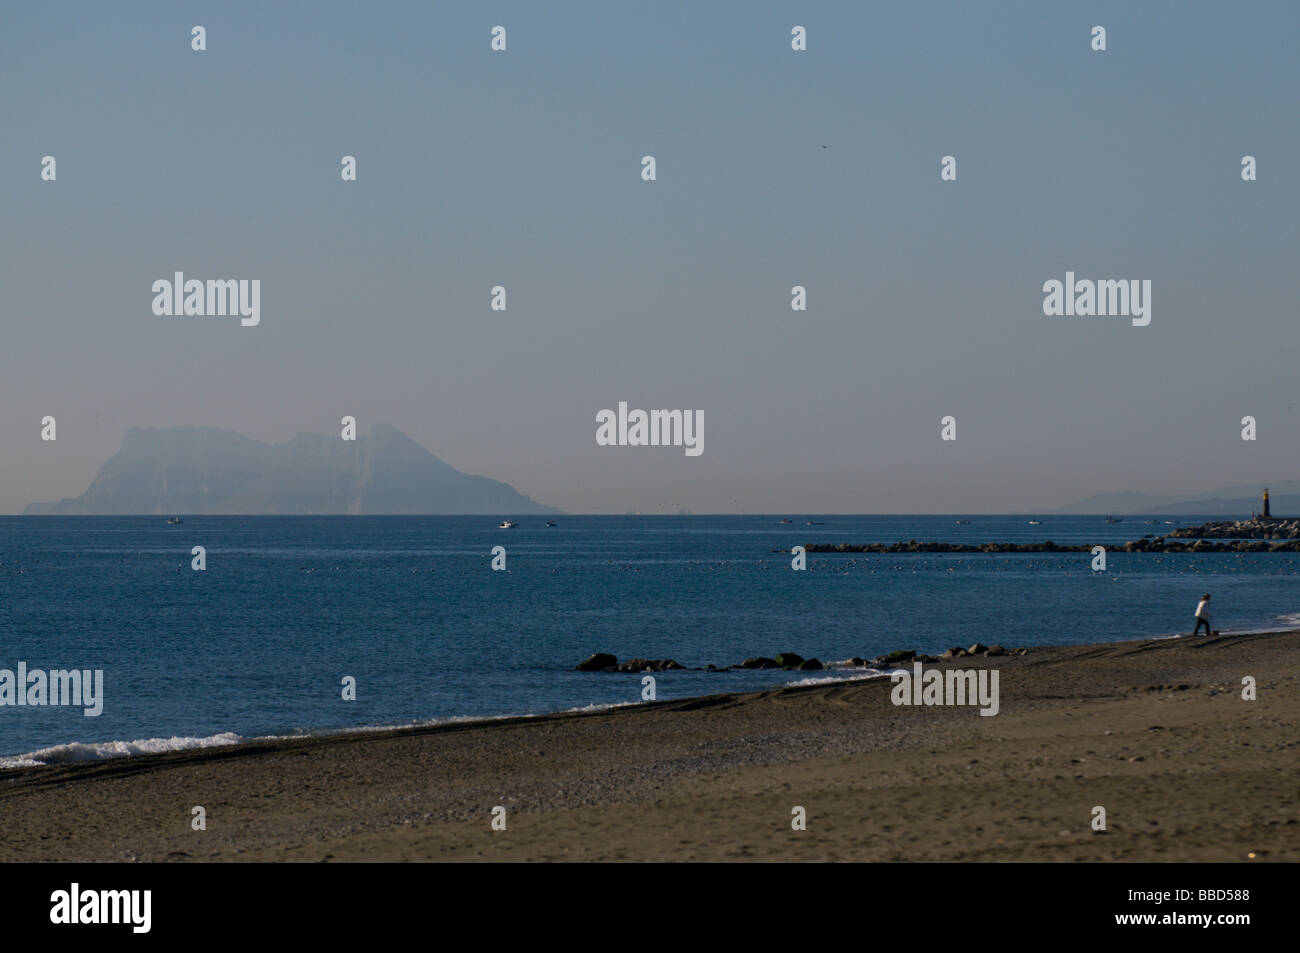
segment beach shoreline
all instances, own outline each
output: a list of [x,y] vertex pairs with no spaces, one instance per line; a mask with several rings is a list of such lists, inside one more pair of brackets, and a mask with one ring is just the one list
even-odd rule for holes
[[[925,669],[999,670],[1002,700],[996,717],[982,717],[974,706],[896,706],[889,678],[864,678],[578,711],[252,741],[235,745],[13,769],[0,774],[0,806],[8,830],[0,860],[164,861],[287,860],[1293,860],[1300,857],[1300,802],[1295,769],[1300,759],[1300,631],[1032,648],[1025,656],[969,657],[925,665]],[[1257,700],[1242,700],[1242,678],[1256,679]],[[1107,830],[1091,829],[1097,806],[1107,811]],[[795,809],[806,812],[807,830],[791,830]],[[491,827],[496,807],[504,808],[506,830]],[[206,830],[192,827],[195,807],[203,808]]]

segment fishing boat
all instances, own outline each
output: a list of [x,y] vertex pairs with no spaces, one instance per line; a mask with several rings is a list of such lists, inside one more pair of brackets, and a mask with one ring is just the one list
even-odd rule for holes
[[170,525],[175,525],[182,524],[183,520],[178,516],[170,518],[166,522]]
[[556,527],[557,525],[555,521],[548,520],[545,525],[548,527]]
[[518,523],[507,519],[500,523],[498,528],[507,529],[516,528]]
[[1037,520],[1030,520],[1028,525],[1041,525],[1041,521]]

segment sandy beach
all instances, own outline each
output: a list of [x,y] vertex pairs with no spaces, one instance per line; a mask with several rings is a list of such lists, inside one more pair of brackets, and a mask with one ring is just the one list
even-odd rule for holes
[[[825,861],[1279,861],[1300,859],[1300,631],[1031,649],[1025,656],[963,658],[927,668],[996,668],[1000,674],[1000,711],[982,718],[975,707],[896,706],[886,679],[654,702],[617,710],[285,741],[12,771],[0,775],[3,861],[407,861],[706,860]],[[1257,701],[1242,700],[1243,676],[1257,680]],[[207,830],[191,830],[192,807],[206,810]],[[1091,829],[1095,805],[1106,808],[1106,832]],[[506,830],[492,830],[492,808],[505,807]],[[791,830],[793,808],[806,809],[806,830]]]

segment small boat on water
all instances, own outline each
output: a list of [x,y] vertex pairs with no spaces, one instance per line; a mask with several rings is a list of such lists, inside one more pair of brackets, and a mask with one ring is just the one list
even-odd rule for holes
[[1040,520],[1030,520],[1028,525],[1042,525]]
[[970,519],[960,519],[956,521],[956,525],[966,525],[970,524]]
[[546,520],[546,526],[549,527],[556,527],[557,525],[555,521],[548,520],[547,522]]
[[518,523],[507,519],[500,523],[498,528],[507,529],[516,528]]
[[167,520],[168,525],[174,525],[183,524],[183,521],[178,515]]
[[824,525],[824,522],[820,521],[815,521],[809,520],[806,525]]
[[1106,517],[1105,522],[1113,524],[1123,522],[1123,518],[1118,518]]
[[783,525],[792,523],[792,520],[788,518],[784,518],[778,522]]
[[1166,520],[1164,523],[1166,525],[1179,525],[1179,521]]

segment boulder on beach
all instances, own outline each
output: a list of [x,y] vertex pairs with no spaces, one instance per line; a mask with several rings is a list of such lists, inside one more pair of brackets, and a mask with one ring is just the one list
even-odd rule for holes
[[743,669],[768,669],[781,667],[774,659],[763,657],[755,657],[744,660],[739,667]]
[[977,655],[987,651],[988,647],[980,643],[976,643],[967,649],[968,654],[973,655]]
[[958,658],[966,656],[968,653],[964,648],[958,647],[951,647],[943,653],[943,658]]
[[799,671],[819,671],[824,669],[824,665],[816,658],[810,658],[801,662],[797,667]]
[[901,664],[913,660],[916,656],[915,650],[898,650],[879,657],[875,660],[878,664]]
[[804,662],[804,658],[796,653],[788,652],[782,652],[775,655],[775,661],[779,666],[784,667],[796,668]]
[[611,668],[616,668],[618,663],[616,656],[606,653],[596,653],[574,667],[578,671],[601,671]]
[[988,656],[1002,656],[1007,654],[1006,649],[1000,645],[995,644],[994,646],[989,647],[985,654]]

